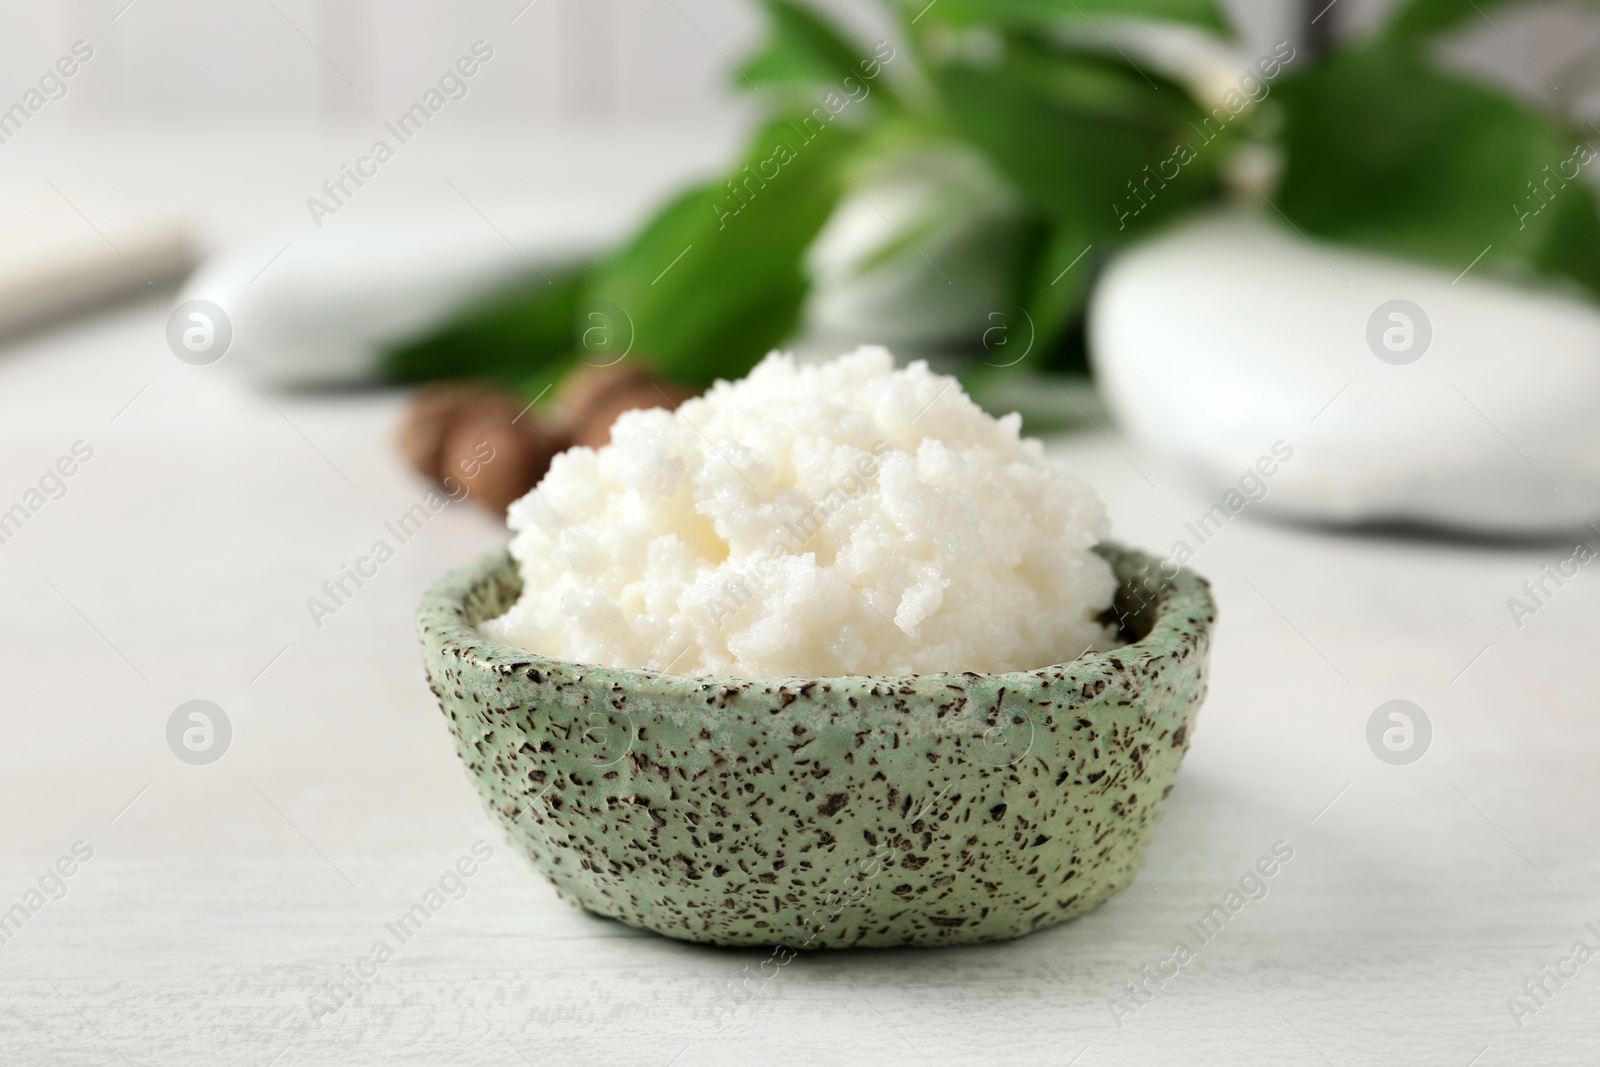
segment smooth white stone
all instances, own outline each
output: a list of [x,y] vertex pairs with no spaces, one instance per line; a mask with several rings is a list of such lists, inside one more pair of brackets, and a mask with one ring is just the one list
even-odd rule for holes
[[309,239],[272,238],[222,251],[205,262],[185,286],[177,301],[206,298],[221,307],[231,320],[234,336],[222,363],[260,382],[277,386],[325,386],[371,381],[384,348],[428,329],[472,303],[525,279],[537,283],[541,276],[604,251],[623,236],[631,219],[602,209],[518,203],[491,207],[492,226],[474,216],[328,229]]
[[[1370,252],[1312,242],[1276,220],[1240,214],[1204,218],[1165,232],[1127,251],[1108,268],[1091,301],[1091,347],[1098,383],[1120,426],[1137,445],[1159,454],[1218,500],[1280,440],[1294,453],[1267,481],[1267,495],[1248,510],[1332,523],[1410,522],[1498,534],[1563,533],[1600,517],[1600,310],[1580,296],[1510,284],[1444,271]],[[1432,343],[1416,362],[1398,366],[1377,358],[1367,341],[1369,320],[1379,306],[1393,299],[1411,300],[1431,321]]]

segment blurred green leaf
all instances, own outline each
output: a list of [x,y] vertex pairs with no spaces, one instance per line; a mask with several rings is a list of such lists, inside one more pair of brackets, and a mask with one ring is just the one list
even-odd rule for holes
[[1093,249],[1086,230],[1080,226],[1038,218],[1025,228],[1012,278],[1013,307],[990,325],[990,332],[1004,331],[1003,343],[997,345],[992,335],[978,339],[985,355],[960,377],[964,387],[974,395],[986,395],[1007,379],[1023,373],[1039,373],[1042,369],[1083,371],[1086,367],[1082,344],[1075,344],[1073,326],[1081,321],[1094,270]]
[[933,16],[945,24],[964,25],[991,23],[1039,29],[1069,27],[1076,23],[1093,27],[1095,20],[1136,19],[1173,22],[1224,32],[1228,31],[1228,25],[1214,0],[939,0],[924,8],[925,0],[906,0],[903,9],[920,22],[922,17]]
[[1066,222],[1058,222],[1050,226],[1038,244],[1036,252],[1024,266],[1019,278],[1019,303],[1029,311],[1035,330],[1037,350],[1043,356],[1053,351],[1067,328],[1082,312],[1094,274],[1093,241],[1086,227]]
[[548,280],[534,279],[524,288],[500,294],[463,312],[438,328],[395,347],[385,354],[382,371],[387,379],[414,384],[444,378],[474,378],[517,389],[543,374],[547,379],[563,368],[575,347],[575,324],[579,300],[588,280],[588,266],[551,273]]
[[769,123],[755,138],[747,161],[726,181],[697,186],[673,200],[641,233],[598,268],[586,298],[620,306],[632,323],[635,352],[674,380],[697,386],[741,374],[789,336],[798,320],[809,286],[802,258],[836,205],[844,181],[842,167],[860,138],[837,117],[824,127],[808,114]]
[[1223,153],[1206,142],[1202,112],[1175,83],[1149,78],[1121,59],[1097,55],[1048,53],[1024,46],[1009,48],[1002,61],[990,67],[952,61],[937,68],[933,76],[960,131],[988,157],[1028,200],[1053,218],[1092,234],[1112,235],[1145,227],[1214,194]]
[[1499,8],[1508,7],[1524,0],[1410,0],[1397,8],[1383,27],[1382,32],[1391,39],[1408,39],[1444,32],[1469,19],[1489,19],[1488,12]]
[[[874,82],[881,70],[881,57],[853,43],[808,6],[793,0],[761,0],[769,21],[769,36],[761,49],[741,66],[741,85],[745,79],[754,84],[813,89],[820,84],[839,88],[850,78],[853,85]],[[871,91],[892,102],[894,96],[886,84],[879,82],[871,86]]]
[[[1571,164],[1580,140],[1549,117],[1508,95],[1434,67],[1419,44],[1381,40],[1337,53],[1319,66],[1282,82],[1279,97],[1286,113],[1286,166],[1280,190],[1279,208],[1307,231],[1432,262],[1449,269],[1462,270],[1488,248],[1477,269],[1566,277],[1600,294],[1600,221],[1594,192]],[[1569,172],[1544,188],[1544,200],[1532,188],[1564,168]]]
[[1476,16],[1479,12],[1470,0],[1411,0],[1398,6],[1393,12],[1383,28],[1384,34],[1396,38],[1410,38],[1439,32],[1470,16]]

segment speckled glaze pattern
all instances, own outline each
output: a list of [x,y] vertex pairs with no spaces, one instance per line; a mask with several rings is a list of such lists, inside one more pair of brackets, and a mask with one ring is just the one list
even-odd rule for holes
[[803,948],[954,944],[1013,938],[1089,911],[1131,882],[1182,760],[1204,692],[1215,607],[1205,581],[1186,570],[1168,580],[1154,558],[1107,543],[1099,548],[1122,582],[1115,611],[1129,646],[1029,672],[817,679],[695,679],[553,661],[481,639],[474,626],[508,607],[520,592],[520,577],[504,549],[452,574],[427,593],[418,616],[427,674],[473,782],[515,846],[552,882],[562,897],[596,913],[671,937],[714,944]]

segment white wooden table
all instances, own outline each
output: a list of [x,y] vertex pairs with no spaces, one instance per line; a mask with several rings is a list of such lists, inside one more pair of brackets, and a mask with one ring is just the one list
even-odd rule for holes
[[[391,448],[400,396],[264,397],[226,368],[182,365],[164,347],[165,302],[153,300],[15,343],[0,354],[0,510],[13,504],[80,440],[94,453],[0,550],[0,913],[21,902],[76,845],[93,853],[0,947],[0,1064],[542,1064],[1160,1064],[1586,1064],[1600,1059],[1600,961],[1588,962],[1517,1027],[1507,1000],[1600,926],[1600,658],[1595,657],[1600,575],[1585,569],[1518,631],[1505,601],[1571,546],[1493,546],[1334,535],[1234,518],[1192,564],[1214,581],[1221,609],[1212,692],[1137,883],[1092,915],[1008,945],[807,955],[787,965],[730,1019],[712,1017],[720,993],[765,954],[693,948],[574,911],[501,842],[462,771],[422,676],[411,621],[420,592],[442,572],[502,540],[496,521],[467,507],[446,509],[319,629],[305,603],[425,491]],[[1163,552],[1208,505],[1147,458],[1091,429],[1055,439],[1053,449],[1105,495],[1119,538]],[[1294,857],[1180,972],[1118,1023],[1109,1005],[1280,841]],[[335,982],[480,839],[494,856],[336,1012],[313,1011]],[[1365,740],[1369,715],[1393,697],[1416,701],[1434,725],[1427,756],[1406,767],[1380,762]],[[206,767],[181,763],[166,744],[168,717],[190,699],[215,701],[233,726],[227,755]]]

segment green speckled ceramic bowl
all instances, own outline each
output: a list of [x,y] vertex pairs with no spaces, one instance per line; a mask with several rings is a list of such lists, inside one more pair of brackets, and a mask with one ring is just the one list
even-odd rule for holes
[[1090,910],[1130,883],[1181,762],[1206,686],[1206,664],[1215,607],[1204,580],[1186,571],[1166,580],[1152,557],[1107,544],[1100,549],[1122,581],[1116,609],[1128,646],[1029,672],[814,679],[696,679],[551,661],[480,637],[474,626],[503,612],[520,593],[520,577],[504,549],[450,575],[428,593],[418,615],[427,673],[473,781],[509,837],[565,898],[593,912],[675,938],[726,945],[784,945],[795,948],[949,944],[1014,938]]

